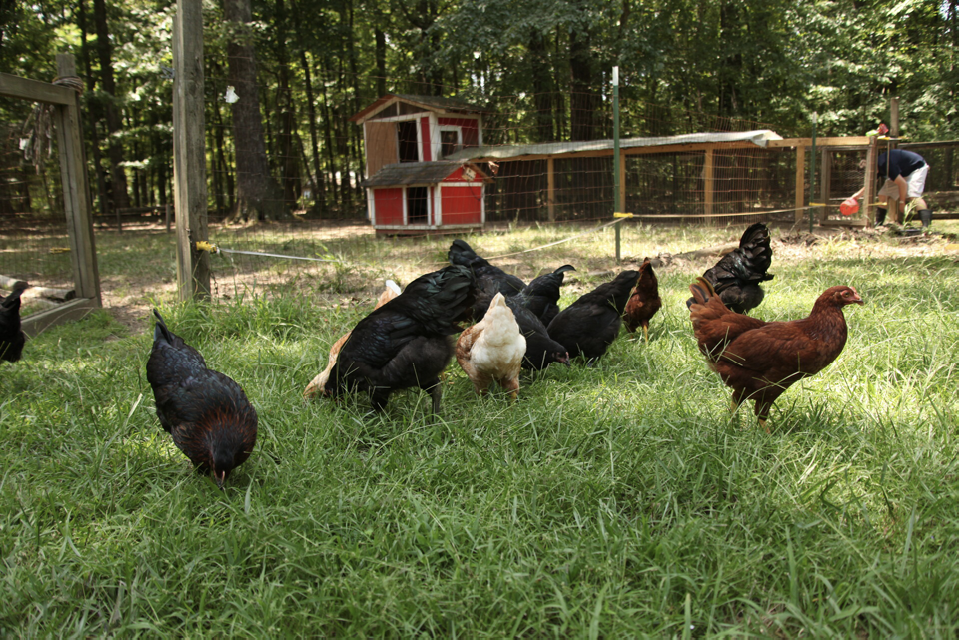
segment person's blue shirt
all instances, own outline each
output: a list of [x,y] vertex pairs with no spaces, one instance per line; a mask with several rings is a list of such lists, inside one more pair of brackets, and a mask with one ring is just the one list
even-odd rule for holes
[[905,178],[914,171],[921,168],[926,164],[924,158],[918,154],[910,151],[897,149],[893,149],[888,152],[890,160],[887,175],[887,153],[880,154],[878,158],[878,177],[894,180],[901,175]]

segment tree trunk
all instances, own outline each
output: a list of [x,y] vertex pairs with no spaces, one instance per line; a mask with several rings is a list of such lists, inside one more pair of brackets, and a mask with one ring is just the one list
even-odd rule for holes
[[319,213],[323,213],[326,208],[326,194],[325,177],[322,170],[317,131],[315,101],[312,84],[312,76],[310,66],[305,51],[300,50],[300,60],[304,75],[307,98],[307,104],[311,145],[314,168],[313,167],[314,177],[312,181],[315,189],[314,198],[314,210]]
[[126,176],[123,166],[123,149],[116,136],[122,127],[116,97],[116,89],[112,64],[112,48],[110,43],[105,4],[105,0],[94,0],[94,18],[97,36],[97,51],[99,59],[101,76],[101,87],[105,97],[103,105],[109,139],[109,153],[111,169],[113,205],[118,208],[129,208],[129,202]]
[[386,83],[387,69],[386,65],[387,45],[385,32],[378,27],[374,27],[375,49],[376,73],[377,73],[376,84],[377,97],[381,97],[387,93]]
[[223,216],[226,211],[232,212],[235,199],[234,180],[226,154],[225,149],[224,125],[219,103],[215,101],[213,105],[214,125],[213,129],[215,154],[214,159],[214,173],[219,174],[218,189],[214,196],[219,215]]
[[288,213],[284,208],[280,188],[270,173],[266,150],[256,74],[256,60],[248,25],[252,18],[251,0],[224,0],[224,16],[226,21],[234,23],[232,32],[233,36],[227,46],[229,72],[228,80],[239,98],[232,106],[234,142],[236,153],[237,189],[237,201],[228,222],[253,222],[287,217]]
[[[101,157],[97,124],[99,110],[96,101],[88,99],[84,121],[88,132],[93,161],[94,171],[96,176],[99,210],[101,214],[107,213],[109,205],[107,196],[106,183]],[[85,0],[79,0],[78,5],[77,19],[81,38],[81,61],[87,82],[86,91],[92,93],[96,86],[96,81],[93,75],[90,58],[85,8]]]
[[551,77],[550,68],[545,39],[542,33],[533,30],[528,44],[533,83],[532,87],[535,112],[535,121],[534,140],[540,142],[552,142],[556,140],[553,129],[553,88],[550,83]]
[[600,104],[599,96],[594,88],[594,64],[590,49],[591,37],[588,31],[580,32],[573,30],[570,35],[569,57],[571,76],[571,94],[570,98],[571,116],[571,140],[576,141],[592,140],[596,138],[598,131],[596,114]]
[[287,47],[287,12],[284,0],[276,0],[276,35],[275,39],[278,65],[278,86],[277,107],[280,113],[280,129],[278,143],[278,149],[280,156],[280,171],[284,205],[289,210],[295,209],[302,190],[300,183],[299,160],[294,138],[295,116],[295,108],[290,83],[289,57]]

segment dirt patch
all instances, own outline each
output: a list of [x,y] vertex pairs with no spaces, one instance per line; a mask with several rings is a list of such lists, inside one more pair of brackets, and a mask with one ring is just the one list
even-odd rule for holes
[[[289,262],[244,262],[237,257],[232,264],[225,256],[216,257],[213,286],[216,299],[229,302],[239,295],[296,295],[309,297],[318,309],[371,304],[381,291],[384,278],[394,278],[403,286],[423,273],[443,267],[443,244],[427,238],[384,238],[371,245],[361,245],[375,237],[375,231],[364,221],[298,221],[244,227],[211,225],[210,236],[225,247],[274,246],[277,253],[302,254],[304,247],[327,245],[335,252],[355,241],[375,255],[354,254],[351,259],[358,264],[333,266],[329,263]],[[771,229],[774,267],[807,261],[843,258],[900,258],[944,255],[948,239],[939,235],[899,236],[899,229],[847,229],[817,226],[812,234],[792,226]],[[152,326],[149,313],[158,300],[168,304],[176,300],[175,273],[167,269],[162,277],[150,274],[110,273],[100,266],[104,306],[115,319],[133,334],[148,332]],[[720,252],[706,252],[693,258],[661,251],[675,245],[675,235],[665,229],[661,235],[654,231],[633,256],[627,254],[620,265],[613,263],[608,253],[595,256],[581,252],[576,259],[577,272],[567,274],[572,291],[588,286],[598,277],[638,267],[644,257],[638,251],[648,251],[658,270],[700,273],[716,263]],[[566,252],[511,254],[526,247],[510,232],[522,230],[491,225],[476,244],[482,255],[512,254],[491,262],[526,281],[569,260]],[[123,236],[112,236],[112,240],[135,245],[140,233],[168,239],[162,224],[125,226]],[[686,255],[699,249],[738,244],[740,232],[731,227],[723,234],[707,234],[701,246],[686,244]],[[285,238],[294,238],[297,244],[284,249]],[[577,241],[564,246],[574,251]],[[570,235],[583,232],[579,230],[570,228]]]

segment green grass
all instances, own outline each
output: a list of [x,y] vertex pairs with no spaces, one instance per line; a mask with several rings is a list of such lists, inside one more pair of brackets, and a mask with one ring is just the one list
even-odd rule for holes
[[[622,335],[596,367],[555,367],[521,380],[520,399],[512,406],[500,392],[479,399],[458,365],[448,369],[442,417],[427,420],[428,396],[414,391],[395,394],[384,416],[369,416],[366,399],[305,404],[300,392],[324,365],[329,344],[368,312],[385,276],[407,282],[432,261],[442,261],[450,239],[399,241],[362,238],[328,241],[328,251],[355,264],[313,272],[268,263],[284,277],[208,306],[172,306],[172,295],[157,295],[169,326],[244,387],[261,416],[257,450],[220,492],[209,478],[197,475],[159,426],[144,371],[152,336],[117,325],[104,311],[29,341],[22,362],[0,368],[0,634],[89,636],[110,634],[396,636],[784,636],[954,637],[959,630],[957,431],[959,403],[959,272],[941,245],[900,245],[892,239],[823,241],[801,257],[780,250],[759,316],[770,320],[803,317],[824,287],[852,283],[867,302],[846,312],[851,337],[837,363],[787,391],[773,410],[770,435],[757,427],[749,409],[730,419],[727,391],[696,350],[685,309],[688,282],[708,261],[674,265],[659,274],[665,306],[652,323],[650,344]],[[501,262],[526,277],[569,261],[580,268],[561,305],[604,278],[585,271],[612,269],[610,232]],[[623,235],[628,257],[688,250],[731,239],[737,230],[631,228]],[[488,256],[545,243],[574,232],[552,228],[482,235],[469,240]],[[141,277],[170,277],[159,239],[140,259]],[[99,242],[105,278],[123,279],[119,239]]]

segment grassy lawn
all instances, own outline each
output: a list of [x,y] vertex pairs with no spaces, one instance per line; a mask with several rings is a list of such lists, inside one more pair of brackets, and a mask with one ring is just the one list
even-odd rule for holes
[[[136,310],[121,325],[106,310],[28,341],[22,362],[0,368],[0,635],[86,636],[106,634],[396,636],[698,636],[711,635],[955,637],[959,630],[959,481],[956,455],[959,420],[959,269],[945,242],[913,243],[882,236],[837,237],[808,246],[787,230],[775,231],[773,274],[757,317],[786,320],[804,317],[821,291],[837,283],[855,286],[867,304],[846,309],[850,337],[842,356],[824,372],[792,387],[772,410],[769,434],[757,427],[750,406],[731,418],[728,391],[695,348],[685,304],[688,283],[715,260],[672,260],[658,272],[664,307],[652,322],[649,345],[623,334],[597,366],[554,367],[523,379],[515,405],[499,393],[480,399],[455,361],[447,371],[443,415],[427,420],[428,396],[415,390],[394,395],[384,416],[369,416],[366,398],[305,404],[301,390],[325,364],[329,345],[367,313],[387,276],[402,283],[441,266],[451,239],[374,240],[367,230],[300,241],[301,234],[264,230],[213,235],[223,246],[342,258],[340,265],[213,258],[219,300],[213,305],[174,306],[172,236],[97,234],[106,297]],[[242,385],[261,416],[257,449],[220,492],[210,478],[197,475],[158,424],[144,368],[152,339],[145,309],[157,303],[171,328]],[[611,230],[546,249],[493,261],[525,279],[568,262],[576,266],[560,307],[612,275]],[[679,253],[735,239],[743,229],[631,227],[624,230],[623,251],[630,264],[646,255]],[[496,231],[468,239],[482,255],[499,256],[569,237],[583,229],[553,228]]]

